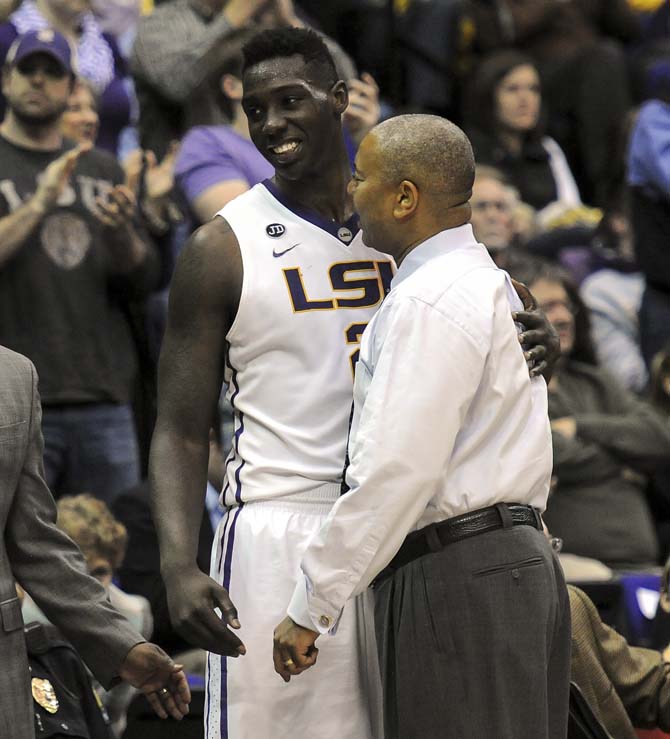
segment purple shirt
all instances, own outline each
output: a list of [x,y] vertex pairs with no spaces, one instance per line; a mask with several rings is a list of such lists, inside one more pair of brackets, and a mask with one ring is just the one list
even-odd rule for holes
[[238,134],[230,126],[221,125],[217,126],[200,126],[192,128],[183,139],[175,168],[177,182],[192,208],[195,199],[207,189],[219,183],[235,180],[246,182],[250,188],[256,184],[274,175],[274,169],[258,151],[252,142]]

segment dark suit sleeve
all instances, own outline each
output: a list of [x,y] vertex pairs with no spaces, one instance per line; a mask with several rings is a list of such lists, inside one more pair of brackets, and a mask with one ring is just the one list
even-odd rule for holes
[[132,647],[145,641],[111,605],[102,586],[86,573],[86,565],[78,548],[56,525],[56,505],[44,479],[42,458],[41,409],[37,387],[37,376],[34,367],[30,365],[32,376],[32,408],[30,412],[30,437],[5,531],[5,542],[12,571],[16,579],[33,598],[54,625],[58,627],[72,643],[103,686],[108,687],[117,676],[120,665]]

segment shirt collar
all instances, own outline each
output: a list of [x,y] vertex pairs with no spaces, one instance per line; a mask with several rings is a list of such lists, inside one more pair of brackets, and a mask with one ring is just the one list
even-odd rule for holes
[[402,262],[392,281],[391,286],[395,287],[412,274],[420,267],[431,259],[438,257],[469,244],[476,244],[471,224],[467,223],[461,226],[442,231],[421,243],[408,254]]

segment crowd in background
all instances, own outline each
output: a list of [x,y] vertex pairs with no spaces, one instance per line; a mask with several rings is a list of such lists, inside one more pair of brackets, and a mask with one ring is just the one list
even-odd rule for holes
[[[376,122],[401,112],[435,112],[463,125],[473,144],[477,166],[472,202],[472,227],[497,264],[529,287],[559,334],[563,355],[548,386],[554,455],[554,480],[545,519],[552,536],[562,540],[567,576],[575,580],[609,579],[619,572],[657,572],[670,555],[670,187],[670,6],[660,0],[354,0],[345,2],[238,0],[3,0],[0,11],[0,60],[28,33],[56,29],[76,48],[77,79],[60,122],[59,145],[22,148],[0,133],[0,343],[29,356],[40,374],[47,479],[60,507],[63,528],[81,545],[92,573],[110,585],[111,600],[168,651],[183,654],[188,647],[170,627],[146,482],[147,458],[155,416],[156,370],[174,262],[189,235],[233,198],[272,175],[272,168],[252,144],[242,102],[242,46],[259,28],[309,25],[323,35],[351,95],[344,130],[352,161],[362,137]],[[230,430],[229,409],[221,407],[221,423],[213,430],[206,511],[202,524],[200,565],[207,571],[210,546],[221,512],[218,500]],[[70,153],[76,152],[81,202],[46,187],[68,171]],[[13,237],[8,220],[22,208],[37,212],[32,231]],[[122,697],[112,719],[120,736],[127,698]],[[3,85],[0,113],[12,108],[14,92]],[[202,669],[201,654],[188,657],[193,674]]]

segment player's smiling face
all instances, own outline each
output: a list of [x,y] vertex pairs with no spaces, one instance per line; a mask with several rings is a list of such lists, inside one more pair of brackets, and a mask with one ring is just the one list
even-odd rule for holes
[[263,156],[272,164],[279,175],[289,180],[299,180],[303,175],[319,169],[332,149],[333,136],[340,136],[340,117],[347,103],[346,87],[341,83],[328,87],[312,78],[308,73],[309,67],[299,54],[291,57],[270,59],[253,66],[245,72],[242,104],[248,119],[251,139]]

